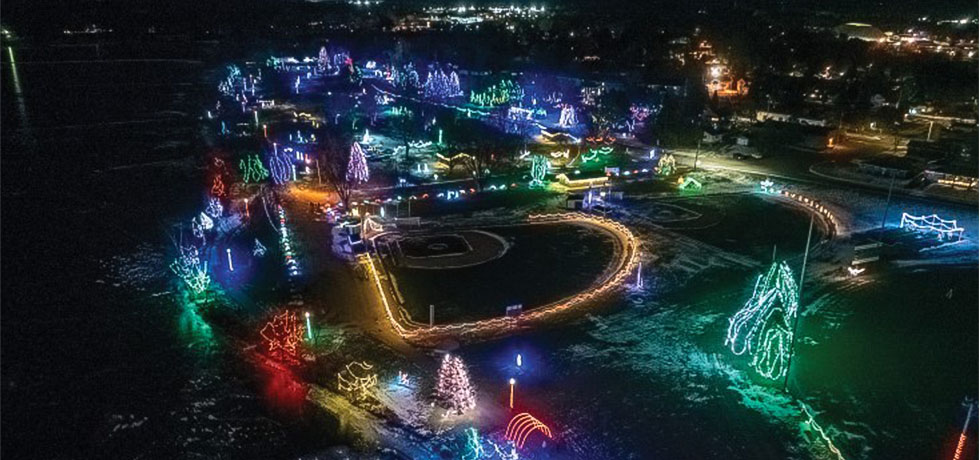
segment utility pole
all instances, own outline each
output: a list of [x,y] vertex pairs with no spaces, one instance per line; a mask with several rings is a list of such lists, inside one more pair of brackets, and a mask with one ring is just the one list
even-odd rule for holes
[[702,130],[702,135],[698,140],[695,159],[694,162],[694,170],[696,173],[698,166],[698,160],[703,136],[703,132]]
[[798,307],[793,322],[793,327],[790,350],[790,354],[787,363],[787,367],[783,384],[783,392],[787,392],[788,386],[788,379],[790,374],[792,362],[795,352],[795,345],[797,337],[798,325],[802,307],[802,294],[806,267],[811,240],[814,220],[813,213],[811,216],[803,262],[801,269],[798,291]]
[[316,160],[317,175],[318,181],[318,185],[322,185],[322,180],[321,176],[320,167],[319,157],[317,157]]
[[885,226],[888,211],[890,204],[895,176],[893,173],[891,177],[888,193],[883,213],[881,222],[880,231],[883,233]]
[[902,120],[904,120],[904,114],[902,114],[901,109],[902,100],[904,95],[904,79],[903,79],[899,94],[898,100],[896,104],[896,109],[899,114],[899,121],[895,122],[894,127],[894,139],[893,154],[897,154],[897,147],[899,142],[898,135]]
[[972,416],[974,403],[970,402],[969,404],[968,413],[955,450],[953,460],[960,460],[965,443],[966,443],[967,433]]

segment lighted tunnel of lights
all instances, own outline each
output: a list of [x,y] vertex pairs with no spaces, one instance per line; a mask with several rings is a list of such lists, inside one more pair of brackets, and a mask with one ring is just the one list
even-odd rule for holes
[[517,448],[523,448],[528,437],[537,430],[549,439],[553,438],[549,427],[527,412],[515,415],[509,422],[505,433],[505,437],[514,443]]
[[[636,267],[638,250],[636,238],[628,228],[611,219],[579,213],[528,215],[528,222],[532,224],[570,222],[596,227],[613,235],[617,243],[615,259],[596,281],[581,292],[552,303],[533,308],[517,316],[511,316],[433,326],[413,321],[404,308],[392,305],[373,255],[369,252],[360,256],[361,263],[365,264],[377,289],[387,316],[394,330],[405,339],[418,342],[428,342],[445,338],[474,337],[487,337],[501,334],[545,320],[552,319],[557,315],[574,307],[580,306],[617,288],[625,282]],[[372,242],[380,234],[367,238]]]

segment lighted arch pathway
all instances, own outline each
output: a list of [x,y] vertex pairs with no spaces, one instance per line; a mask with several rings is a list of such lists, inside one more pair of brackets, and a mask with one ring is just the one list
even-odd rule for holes
[[539,431],[545,436],[552,440],[552,434],[550,428],[530,414],[525,412],[513,417],[509,423],[505,432],[505,437],[514,442],[517,448],[523,448],[528,437],[535,431]]
[[366,265],[380,297],[386,315],[395,332],[408,341],[416,343],[432,343],[449,338],[487,338],[497,336],[546,322],[571,309],[584,306],[591,301],[620,287],[636,267],[638,250],[636,238],[628,228],[611,219],[579,213],[528,215],[528,222],[533,224],[567,222],[596,227],[613,235],[616,241],[614,260],[598,279],[581,292],[552,303],[537,307],[515,317],[499,317],[476,321],[430,326],[413,321],[399,308],[391,304],[373,255],[369,252],[360,256],[361,262]]

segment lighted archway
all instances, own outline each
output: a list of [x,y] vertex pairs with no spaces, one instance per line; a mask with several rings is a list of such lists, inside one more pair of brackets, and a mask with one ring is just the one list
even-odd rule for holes
[[550,428],[528,413],[525,412],[515,415],[508,424],[505,434],[506,438],[514,442],[517,448],[522,448],[530,434],[535,431],[539,431],[551,440],[552,436]]

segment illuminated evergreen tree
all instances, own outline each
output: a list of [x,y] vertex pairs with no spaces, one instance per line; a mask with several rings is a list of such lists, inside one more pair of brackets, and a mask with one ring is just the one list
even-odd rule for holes
[[323,73],[329,69],[330,65],[329,55],[326,47],[320,47],[317,63],[317,68],[320,73]]
[[475,391],[470,382],[465,364],[460,358],[446,354],[443,359],[438,375],[436,395],[447,407],[452,413],[461,414],[476,407],[475,396]]
[[358,142],[353,142],[351,146],[350,155],[347,171],[347,180],[356,183],[363,183],[368,181],[369,177],[369,171],[365,154],[363,150]]

